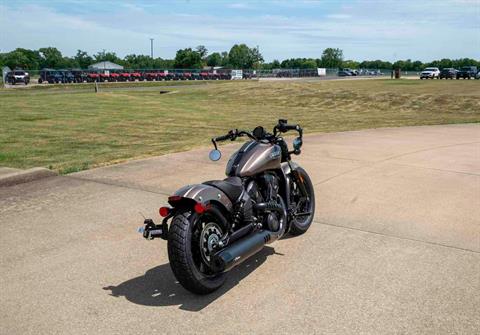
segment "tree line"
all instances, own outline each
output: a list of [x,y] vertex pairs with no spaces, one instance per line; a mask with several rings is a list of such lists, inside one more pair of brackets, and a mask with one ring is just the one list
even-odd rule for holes
[[245,44],[235,44],[229,51],[208,53],[207,47],[201,45],[195,48],[187,48],[178,50],[174,59],[153,58],[145,55],[130,54],[122,58],[118,57],[115,52],[100,51],[92,55],[79,49],[73,57],[63,56],[59,49],[52,47],[41,48],[37,50],[18,48],[10,52],[0,53],[0,66],[7,66],[12,69],[19,68],[30,70],[37,70],[45,68],[59,69],[74,68],[84,69],[95,62],[110,61],[121,65],[126,68],[145,69],[199,69],[206,66],[215,67],[222,67],[242,69],[289,69],[339,68],[390,69],[399,68],[405,71],[419,71],[427,67],[434,67],[445,68],[450,67],[457,68],[471,65],[480,67],[480,61],[468,58],[435,60],[430,62],[413,61],[409,59],[392,62],[380,60],[368,60],[360,62],[353,60],[344,60],[343,51],[337,48],[328,48],[324,50],[319,58],[293,58],[280,61],[265,62],[258,47],[249,47]]

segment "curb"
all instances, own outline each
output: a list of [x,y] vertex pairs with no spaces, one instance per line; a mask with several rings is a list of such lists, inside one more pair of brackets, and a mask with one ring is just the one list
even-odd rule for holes
[[12,186],[15,185],[30,182],[36,180],[54,176],[57,176],[57,173],[51,170],[44,168],[36,167],[38,168],[33,168],[17,172],[10,173],[0,176],[0,187]]

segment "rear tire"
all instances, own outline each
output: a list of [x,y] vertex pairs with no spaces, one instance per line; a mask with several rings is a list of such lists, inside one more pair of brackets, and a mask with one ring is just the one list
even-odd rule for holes
[[[226,277],[224,273],[214,274],[207,274],[200,271],[201,266],[205,267],[205,263],[199,255],[200,251],[200,244],[197,245],[194,234],[199,228],[197,225],[201,223],[201,216],[190,210],[182,210],[174,216],[168,235],[168,254],[171,268],[176,278],[184,288],[195,294],[207,294],[216,290],[224,284]],[[214,221],[221,225],[225,224],[226,220],[218,209],[212,208],[207,212],[218,219]]]
[[315,212],[315,199],[314,188],[310,178],[306,171],[303,168],[299,167],[296,170],[300,176],[304,183],[307,193],[309,196],[308,205],[306,205],[306,210],[312,213],[307,217],[293,217],[290,222],[290,228],[289,232],[293,235],[300,235],[306,232],[312,224]]

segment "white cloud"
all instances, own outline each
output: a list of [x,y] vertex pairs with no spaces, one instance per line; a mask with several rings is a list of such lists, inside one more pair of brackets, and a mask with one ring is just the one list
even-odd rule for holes
[[235,9],[247,9],[251,7],[246,3],[231,3],[233,4],[228,4],[227,7]]

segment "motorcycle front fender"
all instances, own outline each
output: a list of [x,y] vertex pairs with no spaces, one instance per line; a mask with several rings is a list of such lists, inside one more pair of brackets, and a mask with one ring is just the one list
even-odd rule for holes
[[[203,184],[197,184],[193,185],[188,185],[181,188],[175,192],[171,198],[175,197],[179,197],[185,201],[196,202],[204,204],[209,203],[217,203],[221,205],[229,212],[231,212],[233,208],[233,204],[224,192],[212,186]],[[173,207],[176,204],[169,200],[169,202]]]

